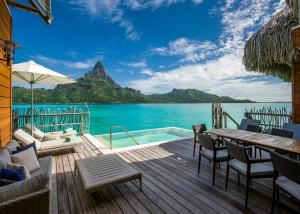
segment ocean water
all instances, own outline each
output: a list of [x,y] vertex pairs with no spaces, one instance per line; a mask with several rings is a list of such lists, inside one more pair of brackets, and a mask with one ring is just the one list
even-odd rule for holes
[[[96,135],[109,133],[110,126],[120,125],[123,126],[130,131],[148,129],[168,127],[174,126],[176,127],[190,129],[193,124],[203,123],[207,124],[207,128],[211,129],[212,125],[211,110],[211,103],[206,103],[202,104],[93,104],[89,106],[91,118],[90,119],[90,130],[91,134]],[[285,107],[289,112],[291,109],[291,103],[232,103],[228,104],[222,104],[223,110],[229,113],[236,121],[240,122],[244,115],[245,109],[267,107],[280,108]],[[64,105],[35,105],[35,107],[55,107],[62,106]],[[13,108],[26,107],[30,107],[27,105],[14,105]],[[120,132],[124,130],[115,129],[114,132]],[[234,127],[234,124],[229,122],[229,126]]]

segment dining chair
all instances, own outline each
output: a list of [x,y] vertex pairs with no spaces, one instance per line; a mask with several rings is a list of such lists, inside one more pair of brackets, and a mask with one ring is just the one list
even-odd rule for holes
[[293,134],[294,134],[292,131],[281,129],[272,128],[271,131],[271,135],[283,137],[287,138],[291,138],[289,139],[293,138]]
[[[246,130],[247,131],[256,132],[254,133],[259,133],[263,130],[258,126],[260,125],[256,125],[248,124]],[[254,148],[255,157],[256,159],[256,152],[257,148],[255,145],[254,147],[251,145],[244,142],[243,141],[243,146],[248,149],[250,156],[252,156],[252,151],[253,149],[251,148]],[[260,149],[260,157],[262,156],[261,151]]]
[[231,142],[226,142],[227,150],[229,155],[229,159],[227,163],[226,176],[226,181],[225,185],[226,189],[228,188],[229,170],[230,168],[238,172],[238,185],[240,180],[239,177],[240,174],[246,176],[246,187],[245,204],[245,208],[247,208],[249,187],[251,180],[257,178],[264,178],[273,177],[273,169],[272,164],[270,159],[256,159],[249,157],[249,156],[245,148]]
[[300,210],[300,162],[295,161],[277,153],[272,151],[270,151],[272,161],[274,169],[273,186],[272,204],[271,213],[273,213],[276,201],[279,205],[279,196],[280,190],[286,193],[292,197],[297,203],[299,207],[298,213]]
[[199,144],[198,138],[198,134],[200,134],[204,132],[205,131],[207,131],[206,125],[204,124],[200,124],[196,125],[193,125],[192,127],[194,134],[194,144],[193,153],[193,157],[195,156],[196,144]]
[[242,120],[239,126],[238,127],[239,130],[247,130],[248,125],[259,126],[260,124],[260,120],[248,119],[242,119]]
[[293,139],[298,140],[300,140],[300,124],[292,123],[284,123],[283,126],[283,128],[281,129],[286,130],[293,132]]
[[199,152],[198,167],[198,175],[200,172],[201,158],[202,156],[209,160],[210,161],[212,161],[213,165],[212,173],[213,173],[212,181],[212,185],[216,184],[215,183],[215,173],[216,165],[217,163],[226,162],[228,159],[228,155],[226,147],[217,146],[216,144],[218,144],[210,137],[212,136],[202,134],[198,134],[198,140],[200,144]]

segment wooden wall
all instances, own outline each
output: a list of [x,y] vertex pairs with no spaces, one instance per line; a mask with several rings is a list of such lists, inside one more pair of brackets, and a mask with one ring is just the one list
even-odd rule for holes
[[[7,66],[6,61],[0,61],[0,146],[3,147],[8,143],[11,138],[12,132],[12,126],[11,122],[12,114],[11,107],[12,109],[12,85],[11,66]],[[0,38],[2,39],[11,41],[12,37],[12,18],[5,2],[5,0],[0,0]],[[3,58],[3,51],[4,50],[0,49],[0,57]]]

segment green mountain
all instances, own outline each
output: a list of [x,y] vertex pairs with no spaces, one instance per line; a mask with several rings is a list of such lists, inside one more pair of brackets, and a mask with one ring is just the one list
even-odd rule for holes
[[[58,85],[53,89],[34,89],[34,103],[79,103],[83,102],[94,103],[200,103],[211,102],[214,100],[219,100],[222,102],[252,102],[249,100],[238,100],[228,97],[220,97],[216,95],[207,93],[193,89],[188,89],[184,90],[174,89],[170,93],[162,94],[145,95],[140,92],[132,88],[122,87],[112,80],[112,78],[108,76],[101,62],[97,62],[93,69],[77,80],[77,83],[62,85]],[[30,89],[21,87],[13,87],[13,103],[30,103]]]

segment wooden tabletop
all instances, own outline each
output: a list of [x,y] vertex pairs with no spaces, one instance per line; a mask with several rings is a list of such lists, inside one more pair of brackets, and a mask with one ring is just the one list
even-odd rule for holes
[[289,152],[300,154],[300,141],[297,141],[292,139],[276,136],[266,134],[251,132],[250,131],[231,129],[226,128],[222,129],[217,129],[205,132],[210,134],[235,140],[243,141],[248,143],[250,144],[262,146],[274,149],[278,149]]

